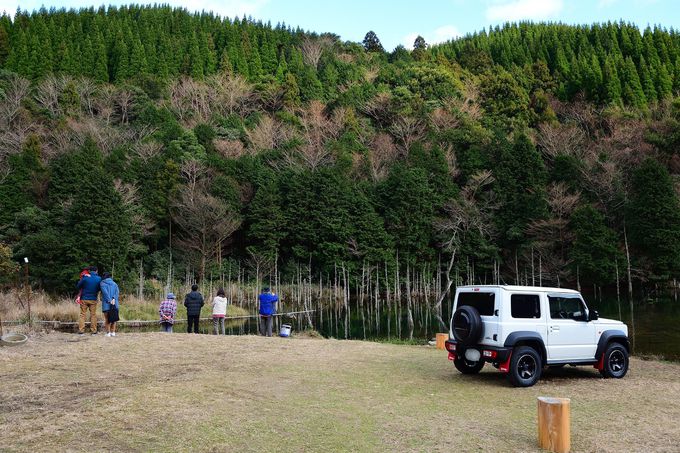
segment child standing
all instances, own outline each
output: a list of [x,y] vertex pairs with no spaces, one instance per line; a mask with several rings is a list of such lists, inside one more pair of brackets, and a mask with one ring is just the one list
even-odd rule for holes
[[174,321],[174,318],[176,314],[177,306],[175,299],[175,295],[172,293],[168,293],[165,300],[161,302],[159,310],[161,328],[161,332],[172,333]]
[[[86,277],[90,277],[91,276],[89,268],[85,268],[80,274],[80,278],[81,280]],[[76,304],[80,305],[81,303],[81,298],[83,290],[81,288],[75,300]]]
[[225,336],[225,320],[227,308],[229,304],[229,300],[225,297],[225,293],[223,288],[219,288],[215,297],[212,302],[212,314],[214,327],[214,331],[215,335],[219,334],[218,328],[218,324],[221,330],[221,334]]

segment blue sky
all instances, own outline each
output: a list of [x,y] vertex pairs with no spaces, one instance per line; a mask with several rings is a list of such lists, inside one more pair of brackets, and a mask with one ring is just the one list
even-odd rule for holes
[[[642,27],[658,24],[668,28],[680,28],[680,4],[675,0],[430,0],[342,0],[159,0],[164,3],[185,7],[191,10],[210,10],[225,16],[249,16],[274,23],[282,22],[311,31],[336,33],[344,40],[361,41],[367,31],[374,30],[386,49],[390,50],[401,43],[410,49],[417,34],[423,35],[428,43],[440,42],[507,21],[531,20],[536,21],[558,21],[575,24],[622,20],[635,23]],[[43,5],[47,7],[77,7],[99,5],[102,1],[92,0],[21,0],[0,0],[0,9],[14,14],[19,4],[23,10],[36,9]],[[105,4],[123,4],[131,2],[114,0]],[[146,3],[138,0],[133,3]]]

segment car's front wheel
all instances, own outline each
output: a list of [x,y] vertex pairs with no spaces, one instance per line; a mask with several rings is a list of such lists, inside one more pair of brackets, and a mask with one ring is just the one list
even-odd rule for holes
[[603,369],[599,372],[606,378],[623,378],[628,371],[629,359],[628,353],[624,346],[619,343],[610,343],[604,352],[603,363]]
[[508,377],[512,385],[518,387],[528,387],[534,385],[540,377],[542,369],[542,362],[540,354],[534,348],[527,346],[519,346],[513,350],[512,357],[510,363],[510,368],[508,371]]
[[476,361],[472,361],[468,360],[464,357],[456,356],[453,362],[456,368],[463,374],[475,374],[479,373],[484,366],[485,362],[482,360]]

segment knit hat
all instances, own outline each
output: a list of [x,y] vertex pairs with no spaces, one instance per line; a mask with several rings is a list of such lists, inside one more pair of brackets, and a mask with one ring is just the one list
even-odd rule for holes
[[168,293],[167,295],[167,299],[175,299],[175,297],[174,293]]

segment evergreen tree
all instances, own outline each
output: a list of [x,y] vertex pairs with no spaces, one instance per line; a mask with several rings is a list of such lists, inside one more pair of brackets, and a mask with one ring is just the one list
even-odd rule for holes
[[651,274],[649,278],[667,280],[680,271],[680,203],[674,188],[673,181],[667,170],[658,162],[648,157],[633,173],[630,198],[627,210],[627,221],[630,243],[636,250],[635,256],[641,259],[640,265],[648,264],[648,270]]
[[635,65],[630,57],[627,57],[621,72],[622,88],[622,96],[625,103],[640,108],[645,108],[647,102]]
[[616,234],[606,226],[604,216],[590,205],[584,205],[575,210],[571,217],[571,227],[575,237],[571,244],[570,257],[572,261],[573,274],[580,276],[581,281],[602,285],[614,282],[616,261],[619,254],[617,247]]
[[384,49],[377,35],[373,31],[369,31],[365,36],[362,43],[367,52],[384,52]]

